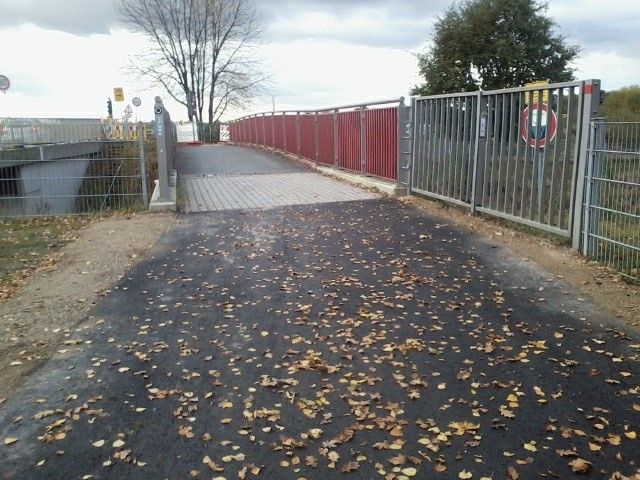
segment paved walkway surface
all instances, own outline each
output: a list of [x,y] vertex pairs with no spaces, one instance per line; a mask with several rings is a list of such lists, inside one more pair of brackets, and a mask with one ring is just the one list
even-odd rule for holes
[[186,193],[185,211],[189,213],[241,209],[262,209],[282,206],[372,199],[376,196],[351,185],[320,175],[271,153],[241,147],[225,146],[211,146],[207,147],[184,147],[179,150],[178,161],[178,171]]
[[382,479],[386,480],[431,479],[640,478],[640,337],[598,314],[568,286],[527,264],[507,251],[451,227],[391,198],[180,216],[178,224],[157,245],[152,256],[138,265],[104,298],[81,328],[69,332],[56,357],[31,376],[16,396],[0,406],[0,479]]

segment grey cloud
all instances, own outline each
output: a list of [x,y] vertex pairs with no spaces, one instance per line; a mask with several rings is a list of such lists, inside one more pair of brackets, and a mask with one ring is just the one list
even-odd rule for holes
[[[383,47],[413,49],[419,47],[430,37],[434,20],[452,3],[448,0],[399,0],[395,1],[383,0],[353,0],[349,1],[333,0],[261,0],[255,4],[267,27],[267,38],[272,41],[283,42],[308,39],[341,41],[346,43],[374,47]],[[309,12],[328,14],[338,22],[344,19],[372,18],[384,17],[383,25],[377,28],[364,31],[346,24],[342,28],[324,32],[307,31],[303,25],[292,29],[289,24],[290,20]]]
[[31,23],[45,29],[58,30],[78,35],[101,34],[108,34],[110,29],[118,22],[113,0],[0,0],[0,27],[15,27],[22,24]]
[[[416,49],[431,38],[433,21],[454,3],[450,0],[253,0],[253,4],[267,27],[266,40],[281,43],[306,39],[329,40],[365,46]],[[640,53],[640,37],[636,34],[640,29],[640,4],[633,4],[620,8],[619,0],[602,1],[602,9],[588,9],[577,7],[574,0],[554,0],[550,7],[550,13],[557,13],[558,31],[582,47],[583,51],[616,52],[622,55],[637,57]],[[58,30],[80,35],[99,33],[108,33],[111,28],[119,24],[115,5],[118,0],[0,0],[0,28],[13,27],[26,23],[33,23],[42,28]],[[335,18],[338,27],[325,32],[309,29],[304,25],[292,25],[292,21],[308,12],[318,12]],[[344,18],[356,20],[361,19],[385,20],[376,22],[377,27],[369,29],[353,27],[349,22],[339,23]]]
[[563,22],[561,31],[569,40],[580,45],[583,55],[592,51],[603,52],[614,51],[624,56],[637,57],[640,53],[640,37],[637,32],[640,31],[640,20],[633,19],[620,19],[606,24],[596,19]]

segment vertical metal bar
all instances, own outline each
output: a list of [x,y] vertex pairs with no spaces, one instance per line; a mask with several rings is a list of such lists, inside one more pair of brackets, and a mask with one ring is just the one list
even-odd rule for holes
[[[419,135],[418,131],[419,127],[416,121],[418,107],[418,103],[415,97],[412,97],[410,101],[411,103],[411,108],[408,113],[405,109],[403,112],[402,119],[406,115],[408,119],[407,123],[411,122],[406,129],[408,136],[410,136],[407,146],[411,145],[410,162],[408,166],[406,182],[407,182],[407,194],[410,195],[413,188],[414,179],[413,178],[413,173],[421,159],[416,157],[416,143],[418,140]],[[404,97],[399,104],[399,108],[404,110]],[[399,154],[403,156],[402,146],[399,141]],[[399,121],[399,128],[401,134],[402,132],[403,126]],[[398,119],[401,118],[399,109]]]
[[334,166],[338,166],[339,154],[338,148],[339,148],[338,120],[338,110],[334,108],[333,113],[333,134]]
[[297,155],[299,159],[301,156],[301,139],[300,118],[300,114],[299,110],[296,114],[296,145]]
[[425,154],[424,148],[428,133],[428,128],[431,124],[427,125],[426,112],[430,101],[423,99],[412,101],[413,109],[413,134],[414,138],[413,145],[413,153],[412,186],[422,190],[427,190],[428,188],[425,183],[425,175],[427,168],[428,157]]
[[319,146],[318,137],[319,139],[318,130],[318,113],[316,110],[314,113],[314,137],[315,157],[315,161],[316,165],[318,164],[319,160]]
[[[549,195],[550,197],[548,204],[547,215],[547,220],[549,224],[554,225],[552,218],[552,200],[556,189],[554,184],[556,176],[556,164],[558,152],[558,146],[559,140],[557,135],[560,125],[560,120],[562,117],[562,110],[563,88],[559,88],[557,91],[558,104],[555,110],[557,111],[556,136],[553,148],[553,157],[551,175],[551,179]],[[562,197],[559,197],[558,203],[562,204]],[[556,226],[561,227],[556,221]]]
[[461,140],[462,146],[461,157],[460,172],[458,188],[459,193],[458,198],[463,201],[468,201],[468,192],[464,189],[465,177],[465,171],[468,171],[468,161],[466,157],[467,151],[467,137],[469,126],[468,120],[469,114],[469,103],[470,97],[464,97],[464,103],[462,125],[462,136]]
[[146,168],[146,161],[144,147],[144,139],[143,130],[144,128],[141,122],[137,125],[138,138],[139,156],[140,168],[141,184],[143,205],[146,207],[148,204],[147,177]]
[[514,118],[515,109],[514,94],[510,92],[509,97],[509,117],[507,137],[508,137],[507,153],[505,171],[504,193],[503,200],[502,211],[506,213],[507,209],[508,192],[511,191],[511,195],[513,198],[515,187],[515,181],[512,188],[510,190],[509,179],[510,168],[512,156],[511,157],[512,149],[512,131],[515,123]]
[[[525,210],[526,208],[524,203],[525,193],[525,186],[527,185],[528,155],[530,148],[529,141],[532,117],[531,102],[525,106],[528,114],[525,128],[524,143],[523,173],[521,190],[521,194],[519,214],[520,218],[525,218]],[[533,189],[533,167],[531,170],[531,184],[530,189]]]
[[471,195],[471,205],[470,209],[472,214],[474,214],[476,210],[477,202],[476,198],[477,194],[478,167],[479,151],[480,128],[482,105],[482,92],[480,89],[477,94],[477,101],[475,123],[475,135],[473,149],[473,165],[472,172]]
[[572,212],[572,222],[571,226],[572,238],[572,248],[576,249],[580,249],[581,229],[581,217],[580,213],[582,206],[584,191],[584,185],[587,157],[587,150],[590,130],[588,127],[592,117],[596,115],[599,109],[600,91],[600,80],[589,80],[584,82],[582,87],[583,95],[583,100],[582,117],[578,119],[580,127],[579,134],[580,141],[578,150],[579,154],[577,165],[577,173],[574,179],[573,186],[574,194],[572,203],[570,209]]
[[[564,223],[563,218],[565,201],[564,200],[564,188],[566,181],[566,167],[569,162],[569,127],[571,120],[571,102],[574,95],[575,87],[569,87],[567,90],[567,120],[565,124],[564,145],[564,149],[562,155],[562,176],[560,180],[560,200],[558,207],[558,225],[562,228],[564,228]],[[570,204],[569,209],[573,210],[573,204]],[[570,223],[568,228],[571,228]]]
[[367,159],[366,138],[366,134],[365,127],[366,129],[365,108],[364,106],[360,108],[360,169],[360,173],[364,176],[367,172]]
[[584,255],[588,255],[589,247],[590,221],[592,181],[594,157],[594,148],[596,129],[595,122],[591,122],[589,128],[590,134],[587,161],[586,189],[584,211],[584,226],[582,252]]
[[286,130],[285,115],[286,115],[283,111],[282,118],[282,122],[283,142],[283,149],[281,150],[285,151],[287,150],[286,147],[287,144],[286,139]]

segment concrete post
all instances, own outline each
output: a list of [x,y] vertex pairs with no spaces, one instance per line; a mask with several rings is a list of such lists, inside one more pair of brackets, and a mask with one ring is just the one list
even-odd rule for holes
[[156,140],[158,169],[158,183],[159,201],[170,201],[169,186],[167,140],[166,136],[171,133],[168,131],[170,126],[165,124],[165,110],[161,98],[157,96],[155,99],[154,111],[155,115]]
[[600,80],[588,80],[582,83],[582,102],[581,117],[578,118],[578,138],[579,138],[577,167],[575,177],[574,194],[572,195],[570,232],[572,237],[572,248],[579,251],[581,244],[581,234],[583,226],[584,216],[583,205],[588,162],[589,148],[590,124],[591,120],[598,115],[600,100]]

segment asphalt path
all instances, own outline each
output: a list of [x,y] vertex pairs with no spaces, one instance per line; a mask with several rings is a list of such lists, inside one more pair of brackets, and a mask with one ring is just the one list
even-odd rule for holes
[[599,314],[569,287],[497,246],[432,218],[391,198],[247,211],[184,215],[146,258],[104,298],[81,328],[69,332],[57,355],[29,378],[17,395],[0,407],[0,479],[301,479],[520,478],[638,478],[640,418],[640,337]]

